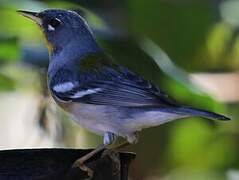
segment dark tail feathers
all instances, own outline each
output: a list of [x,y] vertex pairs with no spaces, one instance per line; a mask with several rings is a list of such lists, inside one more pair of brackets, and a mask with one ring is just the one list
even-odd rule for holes
[[189,115],[202,117],[210,119],[214,119],[218,120],[227,121],[231,119],[227,117],[213,112],[208,111],[195,108],[189,107],[180,107],[176,109],[178,110],[177,111],[184,114],[184,113]]

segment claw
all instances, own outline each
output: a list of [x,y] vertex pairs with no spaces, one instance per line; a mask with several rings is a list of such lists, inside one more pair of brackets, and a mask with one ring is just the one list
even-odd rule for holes
[[74,168],[79,168],[83,171],[87,173],[88,177],[91,179],[93,177],[94,171],[88,167],[83,163],[79,160],[76,160],[72,166]]
[[93,150],[84,156],[76,160],[72,166],[74,168],[79,168],[83,171],[87,172],[87,174],[90,178],[90,180],[93,176],[94,172],[84,164],[85,162],[97,153],[102,150],[107,146],[105,145],[100,145],[99,147],[94,150]]

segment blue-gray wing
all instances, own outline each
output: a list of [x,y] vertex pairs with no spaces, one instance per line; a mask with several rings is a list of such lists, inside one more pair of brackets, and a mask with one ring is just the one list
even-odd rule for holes
[[117,68],[107,67],[99,71],[92,71],[89,73],[81,73],[79,76],[78,81],[73,83],[74,85],[72,88],[65,92],[53,92],[59,99],[66,101],[80,102],[83,103],[101,105],[106,105],[126,107],[151,107],[155,106],[160,107],[177,106],[177,104],[168,97],[165,93],[161,92],[158,88],[148,81],[144,80],[144,79],[125,68],[121,67]]

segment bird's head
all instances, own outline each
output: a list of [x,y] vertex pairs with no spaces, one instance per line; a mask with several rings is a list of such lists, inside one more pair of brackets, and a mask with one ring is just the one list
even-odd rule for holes
[[80,41],[86,39],[92,38],[92,34],[85,20],[79,15],[75,12],[66,10],[52,9],[48,9],[50,10],[46,10],[39,12],[35,12],[25,11],[19,10],[18,12],[24,16],[32,20],[38,24],[42,30],[46,38],[46,39],[51,51],[60,49],[66,46],[66,45],[74,40],[78,40]]

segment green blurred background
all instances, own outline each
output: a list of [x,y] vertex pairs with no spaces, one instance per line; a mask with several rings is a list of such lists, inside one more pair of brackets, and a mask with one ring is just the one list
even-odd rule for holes
[[103,48],[118,61],[144,76],[147,79],[153,82],[179,102],[210,110],[227,115],[234,120],[227,122],[218,122],[199,118],[183,119],[141,132],[139,143],[127,149],[137,153],[137,159],[132,163],[130,179],[135,180],[172,180],[177,179],[188,180],[239,180],[239,113],[238,109],[239,95],[239,1],[235,0],[112,0],[91,1],[83,0],[54,1],[46,0],[42,1],[24,0],[0,0],[0,120],[0,149],[43,147],[62,147],[85,148],[94,147],[101,143],[101,138],[81,128],[75,123],[60,109],[55,104],[49,96],[46,86],[46,71],[48,60],[48,55],[44,45],[44,38],[36,25],[17,14],[16,9],[37,11],[49,8],[61,8],[75,10],[87,19],[97,39]]

